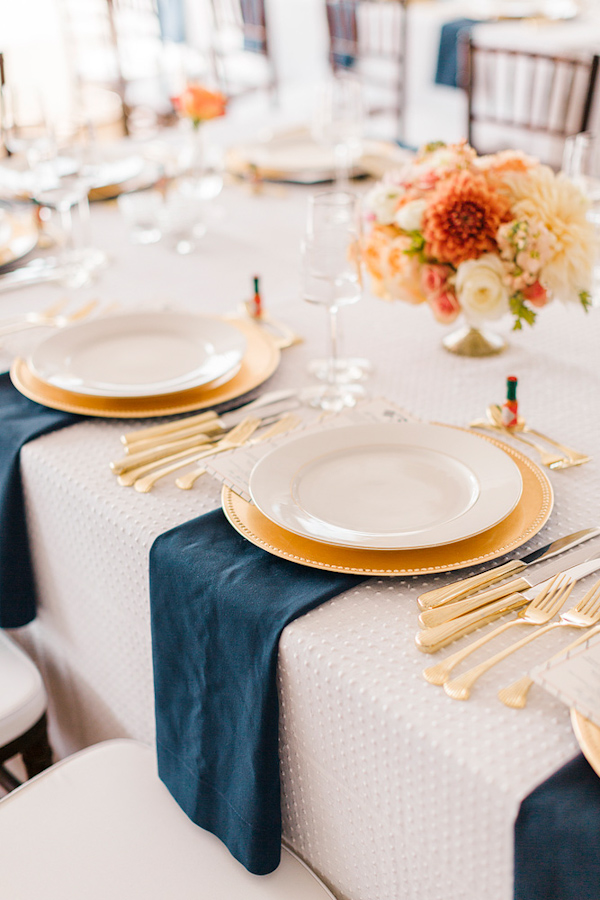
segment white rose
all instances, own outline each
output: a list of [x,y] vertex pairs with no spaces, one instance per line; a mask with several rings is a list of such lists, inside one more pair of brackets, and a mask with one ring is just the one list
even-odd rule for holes
[[423,213],[428,203],[423,199],[416,199],[402,206],[395,215],[395,224],[402,229],[407,232],[419,231],[421,229]]
[[509,311],[509,293],[505,281],[505,268],[499,257],[493,254],[485,254],[478,259],[469,260],[460,264],[457,270],[456,279],[456,292],[465,316],[470,323],[476,326],[483,323],[487,320],[500,318]]
[[404,189],[398,186],[390,184],[379,184],[372,189],[367,195],[365,199],[366,205],[375,215],[377,223],[383,225],[391,225],[394,221],[399,198],[404,194]]

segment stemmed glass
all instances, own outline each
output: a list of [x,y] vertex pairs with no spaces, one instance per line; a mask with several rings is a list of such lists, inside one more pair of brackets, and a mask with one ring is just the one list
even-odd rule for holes
[[91,185],[90,180],[81,174],[81,161],[74,150],[73,165],[66,169],[61,166],[59,159],[55,160],[55,165],[45,169],[42,177],[37,180],[33,194],[34,200],[39,204],[57,212],[62,232],[62,245],[59,255],[59,264],[63,273],[61,281],[65,286],[77,288],[87,283],[95,271],[106,263],[106,253],[90,246],[89,224],[90,220],[88,194]]
[[56,152],[55,134],[47,119],[43,98],[39,90],[33,88],[29,90],[6,84],[1,87],[0,102],[2,137],[4,145],[10,153],[23,155],[30,170],[34,170],[39,163],[52,158]]
[[[597,242],[600,248],[600,134],[589,132],[582,132],[567,139],[564,147],[562,170],[581,190],[588,199],[590,204],[587,213],[588,220],[595,226]],[[594,274],[592,302],[594,306],[600,305],[600,252],[597,252]]]
[[303,298],[308,302],[323,306],[327,309],[329,325],[329,342],[328,375],[326,383],[310,390],[310,403],[324,410],[338,411],[345,407],[354,406],[358,398],[365,395],[363,386],[354,384],[340,383],[337,378],[338,342],[338,312],[341,307],[358,302],[362,295],[362,283],[360,265],[360,219],[358,198],[353,193],[338,191],[326,191],[312,196],[309,200],[307,227],[305,238],[302,245],[302,280]]
[[347,74],[339,74],[318,87],[314,109],[312,127],[312,135],[317,142],[333,148],[335,164],[336,187],[346,190],[353,165],[360,156],[364,114],[362,88],[357,78]]

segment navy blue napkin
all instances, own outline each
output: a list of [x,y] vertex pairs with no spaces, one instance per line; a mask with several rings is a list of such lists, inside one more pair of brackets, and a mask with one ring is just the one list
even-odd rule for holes
[[460,87],[459,68],[459,43],[461,35],[466,32],[474,25],[479,24],[479,20],[467,18],[461,18],[444,24],[441,30],[435,83],[455,87]]
[[44,407],[26,398],[13,387],[8,374],[0,374],[0,520],[1,524],[0,535],[0,628],[13,628],[23,626],[32,620],[36,615],[35,593],[26,525],[19,462],[20,449],[27,441],[70,424],[80,421],[82,417]]
[[279,637],[286,624],[327,600],[361,582],[364,578],[311,569],[273,556],[246,541],[230,525],[220,509],[175,528],[157,538],[150,552],[150,595],[159,775],[183,810],[196,823],[218,836],[249,871],[265,875],[276,868],[280,860],[281,826],[276,669]]
[[522,803],[515,827],[515,900],[600,900],[600,779],[581,754],[534,790]]

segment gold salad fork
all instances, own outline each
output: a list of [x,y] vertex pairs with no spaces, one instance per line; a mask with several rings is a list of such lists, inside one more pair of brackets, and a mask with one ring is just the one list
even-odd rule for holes
[[514,627],[522,624],[543,625],[550,621],[559,610],[576,583],[560,574],[553,578],[515,618],[501,625],[435,665],[424,670],[423,675],[430,684],[445,685],[452,670],[469,655],[495,637]]
[[[545,625],[508,647],[451,681],[445,682],[444,687],[445,692],[454,699],[468,699],[472,687],[479,677],[505,658],[527,644],[553,629],[559,627],[587,628],[596,624],[600,621],[600,580],[578,601],[575,606],[561,614],[559,620]],[[565,592],[561,600],[564,601],[570,592]],[[573,587],[574,581],[569,587]]]
[[469,423],[470,428],[482,429],[502,434],[515,440],[525,445],[530,449],[535,449],[539,455],[541,463],[551,469],[564,468],[568,466],[568,462],[563,455],[549,452],[536,441],[524,438],[520,436],[512,430],[501,424],[493,424],[487,420],[478,419]]
[[0,336],[13,333],[33,327],[47,326],[60,328],[87,317],[98,305],[99,301],[95,299],[87,302],[73,312],[65,315],[59,314],[69,301],[68,299],[56,304],[48,310],[38,313],[32,312],[27,314],[19,320],[0,326]]
[[[563,444],[527,425],[524,419],[520,415],[516,424],[510,428],[511,434],[515,431],[531,435],[540,438],[547,443],[557,448],[566,458],[566,465],[556,466],[562,468],[580,465],[591,460],[590,456],[582,453],[568,446]],[[502,422],[502,412],[500,406],[495,403],[487,407],[487,415],[494,424],[498,424]]]
[[[280,419],[268,428],[260,435],[246,442],[246,446],[251,446],[281,435],[295,428],[301,421],[300,417],[293,414],[286,414]],[[184,474],[175,479],[175,483],[177,487],[183,490],[190,490],[193,486],[196,480],[206,472],[205,467],[199,467],[189,472]]]
[[178,469],[198,460],[224,451],[238,447],[247,442],[259,425],[261,420],[256,417],[249,416],[231,430],[228,435],[219,441],[208,450],[188,456],[173,462],[134,480],[133,488],[140,493],[148,493],[158,480]]
[[[527,697],[530,687],[535,683],[528,673],[505,688],[501,689],[498,693],[498,698],[507,706],[514,708],[524,708],[527,702]],[[566,647],[550,658],[549,662],[569,652],[588,640],[592,637],[600,632],[600,624],[580,636]]]

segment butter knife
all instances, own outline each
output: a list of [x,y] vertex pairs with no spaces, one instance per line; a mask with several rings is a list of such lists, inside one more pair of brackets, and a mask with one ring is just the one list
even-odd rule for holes
[[[501,580],[522,571],[529,565],[549,558],[565,551],[587,540],[600,534],[600,527],[592,527],[562,537],[520,558],[514,558],[503,564],[489,569],[484,572],[424,593],[418,597],[418,602],[421,609],[427,609],[456,601],[475,591],[480,590]],[[520,589],[507,584],[508,589],[505,593]]]
[[582,547],[565,558],[555,559],[518,578],[486,591],[477,593],[467,598],[423,611],[419,617],[420,623],[427,628],[432,628],[469,613],[501,598],[526,589],[547,579],[564,570],[565,566],[574,566],[594,557],[597,552],[597,548]]
[[[516,591],[496,602],[474,612],[445,623],[434,628],[428,628],[418,633],[415,639],[418,648],[424,653],[433,653],[461,637],[495,620],[507,612],[518,609],[533,600],[552,580],[549,576],[529,586],[526,590]],[[595,557],[565,570],[563,574],[568,576],[572,580],[580,579],[600,568],[600,557]],[[545,577],[549,574],[544,572]]]

